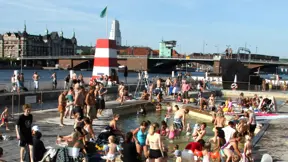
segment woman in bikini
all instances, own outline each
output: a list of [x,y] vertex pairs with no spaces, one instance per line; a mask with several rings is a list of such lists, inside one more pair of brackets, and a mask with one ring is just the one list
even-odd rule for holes
[[211,154],[211,158],[216,160],[218,162],[222,161],[220,156],[220,149],[226,142],[225,138],[225,134],[223,130],[219,130],[215,129],[214,132],[214,137],[212,137],[209,141],[212,145]]
[[213,93],[211,93],[211,94],[208,101],[208,106],[210,110],[214,107],[215,107],[215,98]]
[[242,153],[241,155],[240,151],[238,147],[238,144],[241,139],[241,135],[237,132],[235,132],[230,140],[226,144],[222,146],[220,152],[222,157],[227,157],[226,160],[226,162],[228,162],[233,159],[231,158],[235,155],[236,155],[240,157],[242,157]]
[[161,136],[160,134],[156,133],[156,129],[155,126],[151,125],[149,129],[148,134],[146,140],[146,145],[149,146],[149,158],[148,158],[150,162],[161,162],[164,156],[162,143]]
[[88,132],[86,136],[86,139],[84,139],[88,142],[92,140],[95,140],[96,139],[94,131],[92,125],[91,120],[89,118],[85,117],[84,120],[84,129],[87,133]]
[[215,122],[214,120],[214,124],[216,128],[216,129],[220,129],[224,128],[226,119],[224,116],[223,112],[221,110],[217,112]]

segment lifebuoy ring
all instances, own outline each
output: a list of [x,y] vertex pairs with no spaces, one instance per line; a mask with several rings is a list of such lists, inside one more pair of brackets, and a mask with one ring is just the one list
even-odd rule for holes
[[231,89],[237,89],[238,87],[239,86],[235,83],[232,83],[231,85]]

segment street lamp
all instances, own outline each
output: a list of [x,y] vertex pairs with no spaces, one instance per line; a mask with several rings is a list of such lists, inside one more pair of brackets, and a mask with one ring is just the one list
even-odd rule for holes
[[219,54],[219,45],[215,45],[215,46],[217,49],[217,54]]
[[204,39],[203,44],[203,55],[205,52],[205,48],[207,45]]

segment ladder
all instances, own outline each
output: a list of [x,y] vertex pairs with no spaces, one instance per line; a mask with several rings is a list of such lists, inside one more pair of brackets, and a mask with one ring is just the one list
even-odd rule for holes
[[147,72],[141,71],[139,75],[139,78],[136,89],[135,88],[135,92],[134,94],[135,98],[139,96],[138,95],[140,92],[143,82],[144,82],[144,84],[147,91],[149,87],[149,83],[148,76]]

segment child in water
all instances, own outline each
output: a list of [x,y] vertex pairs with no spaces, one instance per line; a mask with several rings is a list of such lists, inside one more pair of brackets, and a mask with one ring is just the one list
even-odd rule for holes
[[159,102],[156,106],[156,111],[161,111],[162,107],[162,106]]
[[174,156],[175,154],[176,160],[175,162],[182,162],[181,151],[179,149],[179,145],[175,145],[173,149],[174,153],[173,151]]
[[6,126],[6,130],[9,131],[8,124],[8,118],[9,116],[8,107],[5,107],[3,113],[2,111],[1,118],[2,122],[0,126],[1,128],[5,123]]
[[250,133],[249,135],[246,135],[245,138],[246,140],[244,146],[244,152],[243,154],[245,158],[247,158],[248,161],[246,162],[251,162],[253,161],[252,154],[252,144],[251,140],[252,140]]
[[182,102],[182,98],[180,92],[177,97],[177,102]]
[[191,132],[192,130],[190,126],[190,123],[187,123],[186,132],[186,136],[192,135],[191,134]]
[[169,120],[170,116],[167,112],[167,114],[165,114],[164,120],[167,124],[168,122],[168,118]]
[[192,136],[195,137],[198,135],[197,132],[198,131],[200,130],[200,127],[198,123],[196,123],[193,128],[193,132]]
[[169,138],[171,143],[172,141],[173,143],[173,141],[175,137],[176,131],[174,127],[174,125],[171,125],[170,127],[168,139]]
[[207,144],[206,142],[203,148],[202,153],[203,157],[202,162],[210,162],[210,153],[211,145],[208,141]]
[[140,111],[137,111],[137,115],[140,115],[145,116],[146,114],[146,110],[144,106],[141,106],[141,107]]
[[166,105],[168,113],[171,113],[172,111],[172,107],[170,103],[167,103],[167,107]]
[[161,136],[163,136],[167,137],[169,133],[169,130],[166,122],[164,121],[162,121],[161,124]]

